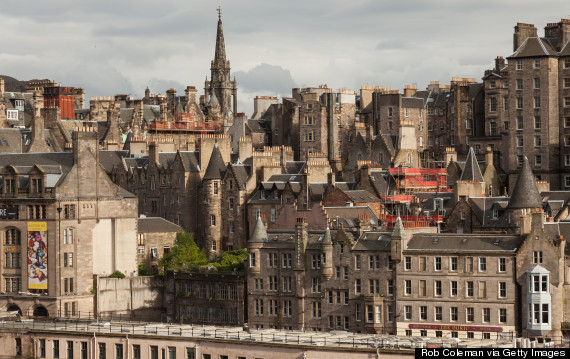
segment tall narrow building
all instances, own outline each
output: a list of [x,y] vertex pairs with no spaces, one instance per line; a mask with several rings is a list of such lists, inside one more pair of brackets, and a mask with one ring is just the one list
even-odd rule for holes
[[219,13],[219,18],[217,27],[217,31],[215,53],[214,59],[211,63],[211,77],[209,81],[206,77],[205,88],[206,103],[209,103],[209,98],[213,91],[219,103],[224,127],[224,133],[233,124],[233,116],[237,111],[237,84],[235,80],[230,80],[230,62],[226,58],[225,44],[224,40],[223,29],[221,18],[221,13]]

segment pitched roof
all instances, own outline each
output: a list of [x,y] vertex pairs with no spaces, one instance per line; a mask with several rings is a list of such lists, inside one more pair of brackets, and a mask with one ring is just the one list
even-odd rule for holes
[[460,180],[466,180],[473,181],[484,182],[483,176],[477,161],[474,151],[471,146],[466,160],[466,162],[463,171],[461,175]]
[[460,253],[467,251],[515,251],[520,247],[522,240],[522,236],[516,235],[482,234],[462,234],[422,233],[418,233],[413,235],[412,239],[408,243],[406,250],[416,250],[441,252],[448,251]]
[[355,202],[380,202],[380,199],[372,194],[365,190],[345,190],[347,191],[343,191]]
[[546,38],[532,37],[528,37],[523,43],[509,58],[535,57],[542,56],[557,56],[557,52],[552,46],[550,42]]
[[159,217],[142,217],[138,219],[138,233],[153,233],[176,232],[184,232],[183,228],[163,218]]
[[521,169],[512,193],[511,198],[507,207],[509,209],[536,208],[542,208],[542,201],[527,157],[525,155]]
[[118,150],[117,151],[111,150],[99,150],[99,161],[105,169],[107,173],[111,173],[112,169],[122,165],[122,159],[128,155],[128,151]]
[[423,108],[424,106],[424,101],[422,98],[414,97],[402,97],[402,107],[405,108]]
[[248,178],[250,177],[249,170],[251,169],[250,166],[246,166],[242,164],[235,164],[231,165],[234,174],[239,187],[244,189]]
[[217,144],[215,144],[204,176],[203,180],[218,179],[222,179],[224,175],[226,170],[226,166],[223,160],[221,153]]
[[189,172],[196,172],[200,171],[198,155],[198,152],[194,151],[179,151],[179,154],[183,165],[185,170]]

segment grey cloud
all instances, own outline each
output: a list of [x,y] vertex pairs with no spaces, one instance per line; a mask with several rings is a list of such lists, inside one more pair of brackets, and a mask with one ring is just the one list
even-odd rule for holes
[[386,40],[381,42],[376,45],[376,49],[379,50],[387,50],[400,49],[407,48],[411,45],[405,41],[402,41],[394,39],[390,39],[392,40]]
[[269,92],[281,94],[290,93],[292,88],[297,86],[291,76],[290,71],[278,66],[263,63],[246,72],[242,71],[233,72],[233,74],[236,78],[239,87],[244,89],[244,91],[262,94],[265,92]]
[[177,81],[161,79],[157,78],[152,78],[154,79],[149,80],[147,85],[151,93],[157,94],[160,93],[165,94],[167,89],[173,88],[177,91],[178,95],[183,95],[186,87],[185,85]]

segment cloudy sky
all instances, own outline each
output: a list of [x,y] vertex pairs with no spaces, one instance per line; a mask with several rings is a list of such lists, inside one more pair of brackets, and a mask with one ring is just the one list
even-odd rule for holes
[[545,24],[570,17],[570,2],[566,0],[543,0],[539,2],[526,0],[343,0],[282,1],[252,0],[185,1],[179,0],[96,0],[30,0],[14,2],[3,7],[0,16],[4,41],[0,53],[0,73],[22,80],[48,78],[66,85],[86,88],[87,96],[111,96],[118,93],[127,93],[141,98],[147,85],[152,93],[165,93],[170,86],[181,92],[188,84],[202,89],[214,54],[217,17],[216,8],[221,5],[227,56],[238,82],[238,110],[252,115],[254,95],[289,96],[293,87],[305,87],[325,84],[333,88],[359,89],[361,85],[378,85],[401,89],[408,83],[423,88],[433,79],[448,84],[452,76],[481,78],[484,70],[491,67],[496,55],[509,56],[512,52],[513,27],[519,22],[534,23],[542,35]]

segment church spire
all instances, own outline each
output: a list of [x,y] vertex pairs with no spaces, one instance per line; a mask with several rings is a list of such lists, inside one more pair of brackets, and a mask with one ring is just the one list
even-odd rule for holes
[[226,61],[226,56],[224,39],[222,22],[221,17],[221,8],[217,8],[219,18],[217,28],[216,45],[215,52],[214,63],[219,64],[224,64]]

